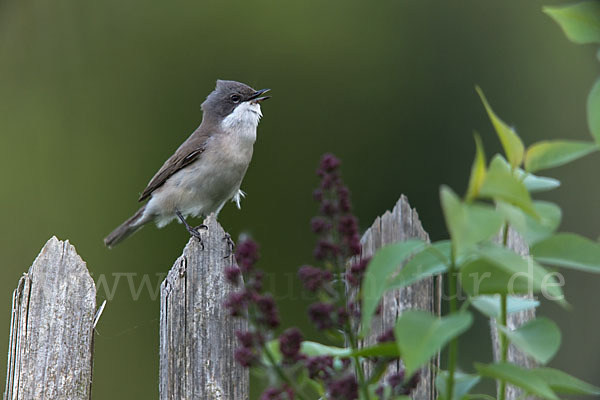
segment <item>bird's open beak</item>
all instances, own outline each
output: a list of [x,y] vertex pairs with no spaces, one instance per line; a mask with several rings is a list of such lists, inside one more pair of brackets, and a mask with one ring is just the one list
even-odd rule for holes
[[271,90],[269,89],[261,89],[252,94],[248,100],[254,103],[258,103],[268,99],[272,96],[267,96],[259,97],[263,94]]

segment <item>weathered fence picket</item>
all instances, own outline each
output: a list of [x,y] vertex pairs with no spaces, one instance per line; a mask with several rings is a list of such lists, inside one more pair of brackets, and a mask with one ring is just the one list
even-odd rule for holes
[[93,347],[93,327],[96,308],[96,288],[84,262],[71,244],[52,237],[46,244],[27,273],[20,279],[13,298],[6,385],[4,400],[52,399],[57,400],[87,400],[91,398]]
[[[407,287],[398,290],[390,291],[383,297],[381,305],[381,313],[373,319],[370,334],[360,344],[364,347],[375,344],[378,336],[394,327],[397,318],[405,309],[415,309],[426,310],[439,315],[441,300],[441,279],[428,278]],[[393,209],[376,218],[372,225],[365,233],[362,238],[362,253],[364,257],[372,256],[377,250],[385,245],[413,238],[423,239],[429,242],[429,235],[424,231],[416,210],[412,209],[405,196],[401,196]],[[413,399],[424,400],[432,400],[436,398],[435,387],[435,373],[434,368],[427,367],[422,371],[420,383],[413,395]],[[402,367],[398,361],[393,367],[388,369],[387,374],[398,372]],[[368,372],[369,365],[365,364]]]
[[227,297],[234,289],[225,280],[223,268],[235,262],[225,238],[225,232],[219,223],[213,218],[209,218],[205,222],[209,229],[202,231],[203,247],[196,238],[191,238],[161,286],[160,347],[160,366],[159,389],[161,400],[199,399],[212,400],[249,399],[249,377],[247,369],[241,367],[234,359],[234,350],[237,346],[235,331],[245,329],[245,320],[238,318],[230,318],[227,310],[223,305]]

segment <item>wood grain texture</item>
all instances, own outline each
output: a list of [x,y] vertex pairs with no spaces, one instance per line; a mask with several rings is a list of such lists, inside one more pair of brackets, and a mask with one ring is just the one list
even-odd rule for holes
[[20,280],[13,296],[6,385],[4,400],[45,400],[86,400],[91,398],[92,361],[93,345],[93,325],[96,303],[96,288],[83,260],[79,256],[73,246],[67,241],[60,241],[53,236],[45,245],[29,270]]
[[213,218],[209,218],[204,222],[209,228],[202,231],[204,250],[197,239],[191,238],[161,286],[160,331],[160,364],[159,391],[161,400],[190,400],[194,399],[211,400],[245,400],[249,398],[249,378],[248,371],[237,364],[234,358],[234,351],[238,345],[235,332],[246,329],[246,323],[244,319],[230,317],[223,303],[234,288],[225,280],[223,270],[227,266],[232,265],[235,261],[233,256],[225,258],[229,253],[228,245],[224,239],[225,232],[219,223]]
[[[511,343],[508,349],[508,361],[525,368],[534,368],[537,366],[534,360],[518,349]],[[507,325],[510,330],[516,329],[527,322],[535,318],[535,309],[531,309],[507,315]],[[516,231],[509,229],[507,247],[519,254],[524,256],[529,254],[529,249],[525,241]],[[500,358],[500,342],[496,325],[496,321],[492,318],[491,323],[491,333],[493,345],[494,358],[497,362]],[[523,395],[523,391],[515,386],[508,384],[506,394],[506,400],[515,400]],[[496,239],[500,244],[502,234]],[[534,297],[530,294],[529,299]],[[532,399],[535,397],[528,397],[527,398]]]
[[[373,318],[370,334],[361,342],[361,346],[365,347],[376,343],[376,338],[389,329],[394,327],[397,319],[402,312],[407,309],[417,309],[431,311],[439,316],[441,300],[441,279],[428,278],[400,290],[389,291],[383,298],[381,314]],[[429,237],[422,226],[417,213],[410,205],[403,194],[392,211],[388,211],[381,216],[376,218],[371,227],[366,231],[361,240],[363,256],[367,257],[371,256],[380,248],[387,244],[403,241],[412,238],[418,238],[429,241]],[[422,372],[421,382],[413,394],[413,399],[424,400],[436,399],[434,382],[436,373],[430,368],[425,368]],[[397,362],[393,367],[388,369],[387,375],[398,371],[402,366]],[[367,374],[370,373],[371,366],[367,364],[366,368]],[[437,357],[433,364],[439,363]]]

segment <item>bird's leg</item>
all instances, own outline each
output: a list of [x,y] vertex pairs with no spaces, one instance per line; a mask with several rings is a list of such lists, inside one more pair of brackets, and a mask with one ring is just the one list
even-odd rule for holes
[[224,258],[230,258],[233,253],[235,248],[235,244],[232,239],[230,234],[226,232],[224,237],[223,238],[227,243],[229,252],[228,253]]
[[198,227],[191,227],[187,222],[179,210],[176,210],[175,213],[176,215],[179,219],[184,225],[186,229],[190,234],[191,236],[197,238],[200,243],[203,251],[204,249],[204,245],[202,240],[201,235],[198,229],[201,227],[206,227],[205,225],[201,225]]

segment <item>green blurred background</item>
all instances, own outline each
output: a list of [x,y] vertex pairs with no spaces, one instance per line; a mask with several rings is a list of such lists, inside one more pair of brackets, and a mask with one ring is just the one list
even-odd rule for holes
[[[464,192],[474,150],[472,130],[480,130],[489,155],[500,147],[473,87],[479,83],[500,116],[518,129],[526,143],[548,138],[589,139],[584,110],[587,94],[599,71],[594,47],[572,45],[553,21],[541,12],[541,6],[556,1],[406,1],[308,0],[293,2],[239,1],[62,0],[58,1],[0,0],[0,147],[1,199],[0,363],[6,361],[12,290],[50,235],[72,241],[96,278],[103,276],[111,289],[118,274],[128,273],[137,289],[147,273],[154,289],[180,253],[189,235],[176,223],[160,231],[151,225],[110,252],[102,245],[102,237],[137,209],[137,196],[160,165],[201,121],[200,105],[218,78],[240,80],[256,88],[271,87],[273,98],[265,103],[253,160],[242,188],[249,193],[240,212],[231,204],[222,211],[220,221],[234,237],[245,231],[260,242],[269,285],[280,301],[284,325],[300,325],[314,338],[303,309],[310,298],[303,294],[295,278],[296,267],[312,261],[313,238],[307,222],[317,209],[310,195],[317,182],[314,172],[320,155],[329,150],[343,159],[343,169],[363,229],[406,193],[434,240],[446,236],[438,203],[438,189],[442,182]],[[126,278],[123,274],[97,328],[93,399],[157,398],[159,301],[144,288],[136,301]],[[600,346],[597,289],[600,277],[581,273],[566,273],[566,294],[574,309],[571,313],[544,303],[540,312],[555,318],[563,330],[563,346],[552,364],[593,383],[600,384]],[[595,155],[549,174],[564,181],[562,187],[544,197],[565,206],[562,228],[596,238],[600,233],[598,172],[600,157]],[[487,326],[482,320],[462,343],[461,366],[469,371],[473,359],[491,359]],[[98,303],[108,296],[106,286],[99,291]]]

